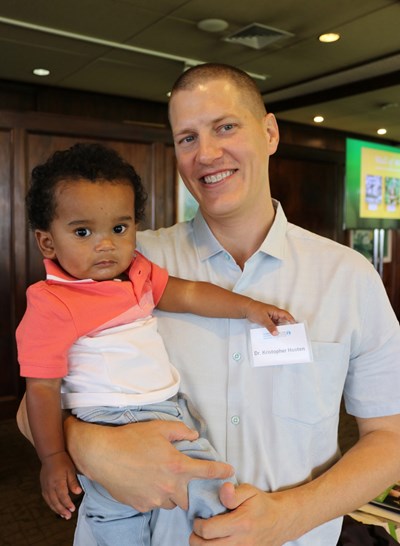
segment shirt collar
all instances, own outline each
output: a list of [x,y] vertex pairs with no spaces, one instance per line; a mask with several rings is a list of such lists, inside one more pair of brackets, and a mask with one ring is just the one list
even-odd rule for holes
[[[84,279],[78,279],[70,275],[60,267],[57,263],[50,259],[45,258],[43,261],[46,272],[46,280],[55,283],[77,283],[75,284],[105,282],[103,281],[96,281],[90,278]],[[148,274],[148,261],[138,252],[134,254],[130,267],[126,270],[131,281],[138,275],[138,269],[145,267],[145,273]],[[110,279],[114,281],[118,281],[121,279]],[[142,273],[139,270],[139,275]]]
[[226,251],[215,237],[203,217],[199,209],[198,208],[196,215],[193,220],[193,230],[197,248],[201,261],[204,261],[219,253]]
[[264,241],[260,246],[259,251],[281,260],[285,259],[286,249],[286,236],[288,224],[285,214],[279,201],[272,199],[275,212],[275,217],[272,225]]
[[[265,239],[260,246],[259,251],[279,259],[284,259],[285,255],[286,241],[286,232],[288,223],[280,202],[273,199],[273,204],[275,211],[275,217],[272,225]],[[221,252],[225,252],[225,250],[215,237],[208,226],[199,209],[193,221],[193,231],[200,259],[204,261]]]

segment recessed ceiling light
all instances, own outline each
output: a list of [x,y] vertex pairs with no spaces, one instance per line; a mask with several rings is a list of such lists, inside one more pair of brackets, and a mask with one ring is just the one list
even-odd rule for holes
[[197,27],[201,30],[208,32],[221,32],[227,29],[229,25],[225,20],[219,19],[215,19],[209,18],[211,19],[205,19],[201,21],[197,24]]
[[340,35],[337,33],[327,33],[319,36],[319,41],[326,43],[331,43],[336,41],[340,39]]
[[324,121],[324,117],[319,115],[313,118],[313,121],[316,123],[322,123]]
[[377,134],[381,135],[385,135],[387,132],[388,131],[384,128],[381,128],[377,130]]
[[33,74],[37,75],[42,77],[47,76],[51,73],[50,72],[48,69],[42,68],[37,68],[33,70]]

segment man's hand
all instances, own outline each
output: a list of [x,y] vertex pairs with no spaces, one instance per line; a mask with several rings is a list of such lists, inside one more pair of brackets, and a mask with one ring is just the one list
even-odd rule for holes
[[167,421],[156,421],[137,423],[116,427],[101,426],[82,422],[70,417],[64,423],[68,450],[76,465],[85,476],[100,483],[119,501],[132,506],[141,513],[157,508],[171,509],[177,506],[188,509],[187,485],[190,480],[196,478],[210,479],[217,478],[226,478],[234,474],[232,467],[224,463],[192,459],[180,453],[170,442],[181,440],[195,440],[199,435],[182,423]]
[[223,485],[220,494],[221,501],[231,512],[205,520],[195,519],[189,546],[279,546],[295,539],[322,524],[352,511],[374,498],[389,485],[397,481],[400,474],[400,462],[398,454],[400,447],[400,415],[372,418],[357,418],[361,439],[337,462],[325,472],[313,480],[297,487],[279,492],[267,493],[247,484],[242,484],[235,488],[229,483]]
[[284,493],[266,493],[255,487],[247,484],[242,484],[236,487],[230,483],[226,483],[221,487],[220,498],[223,504],[231,511],[225,514],[213,517],[207,520],[199,519],[195,520],[192,534],[190,540],[190,546],[248,546],[280,546],[292,538],[288,536],[288,520],[283,505]]

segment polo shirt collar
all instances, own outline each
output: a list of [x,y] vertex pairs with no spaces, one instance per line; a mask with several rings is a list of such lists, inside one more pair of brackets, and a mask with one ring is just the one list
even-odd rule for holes
[[[46,273],[46,281],[56,284],[85,284],[90,283],[105,282],[103,281],[96,281],[90,278],[84,279],[78,279],[70,275],[61,268],[57,263],[52,260],[45,258],[43,261],[45,267]],[[128,271],[129,277],[135,272],[133,266],[136,265],[136,260],[133,261]],[[118,279],[113,279],[114,281],[118,281]]]
[[[269,233],[259,248],[259,252],[272,256],[278,259],[284,259],[285,255],[286,241],[286,234],[288,223],[280,202],[273,199],[273,205],[275,209],[275,217]],[[193,231],[200,259],[204,261],[221,252],[225,252],[225,250],[213,234],[203,217],[199,208],[193,221]]]

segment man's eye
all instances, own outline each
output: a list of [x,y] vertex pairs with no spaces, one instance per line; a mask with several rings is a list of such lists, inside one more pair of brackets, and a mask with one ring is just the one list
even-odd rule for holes
[[183,145],[192,143],[195,139],[196,138],[192,135],[189,135],[183,138],[179,141],[179,144],[183,144]]
[[87,237],[90,235],[91,235],[91,231],[87,228],[79,228],[75,230],[75,233],[78,237],[82,238]]
[[222,131],[225,132],[232,130],[234,128],[234,124],[224,124],[221,128]]
[[114,233],[119,234],[121,234],[125,232],[127,228],[127,226],[123,225],[118,225],[113,228]]

